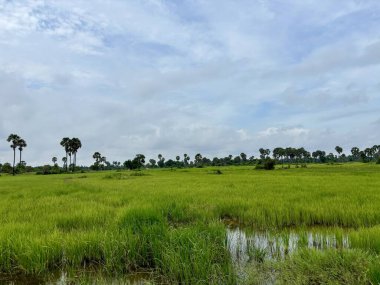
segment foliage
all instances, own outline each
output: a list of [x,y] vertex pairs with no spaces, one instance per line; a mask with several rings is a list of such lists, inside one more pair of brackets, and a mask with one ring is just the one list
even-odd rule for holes
[[274,170],[275,168],[275,164],[276,164],[275,160],[268,158],[267,159],[260,161],[259,162],[255,167],[255,169],[260,170]]
[[359,250],[344,250],[338,251],[330,249],[325,251],[309,250],[302,250],[283,262],[279,264],[278,268],[279,272],[278,277],[278,284],[350,284],[354,285],[359,284],[370,284],[369,276],[366,275],[371,261],[371,257]]
[[13,169],[11,164],[9,163],[4,163],[1,168],[1,172],[6,173],[12,174],[10,173],[12,173],[12,169]]
[[[105,273],[113,275],[129,273],[143,270],[153,270],[170,284],[236,284],[236,278],[226,246],[225,228],[220,219],[227,218],[260,229],[283,229],[294,227],[324,226],[354,228],[348,233],[353,250],[344,251],[338,250],[324,253],[304,251],[276,266],[279,281],[290,284],[326,284],[328,279],[334,284],[351,283],[360,280],[376,279],[380,274],[378,268],[372,261],[380,251],[380,233],[378,223],[380,219],[380,179],[376,165],[354,163],[336,165],[311,164],[306,168],[291,169],[284,171],[252,171],[252,166],[223,168],[223,175],[208,175],[213,168],[195,168],[175,171],[155,170],[141,170],[143,177],[131,176],[131,171],[109,171],[105,173],[113,179],[104,179],[104,173],[91,172],[86,174],[86,179],[80,174],[38,176],[34,175],[2,176],[1,180],[0,253],[0,271],[4,273],[43,274],[58,270],[88,270],[95,267]],[[253,252],[253,259],[265,266],[265,256],[263,252]]]

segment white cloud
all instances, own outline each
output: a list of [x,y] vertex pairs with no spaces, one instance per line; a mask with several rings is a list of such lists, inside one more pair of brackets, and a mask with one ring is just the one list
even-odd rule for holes
[[0,115],[0,161],[10,160],[11,154],[4,138],[13,131],[25,137],[29,145],[25,151],[25,159],[32,164],[49,163],[53,155],[59,157],[63,153],[58,141],[64,136],[77,136],[83,140],[83,145],[78,158],[80,163],[90,163],[93,151],[99,151],[111,160],[124,160],[139,152],[155,157],[159,152],[168,157],[186,152],[190,154],[200,152],[209,156],[245,153],[254,155],[259,147],[292,146],[303,146],[307,148],[330,148],[337,144],[346,146],[372,144],[380,139],[380,135],[374,131],[371,122],[378,120],[376,110],[380,107],[379,82],[375,75],[380,72],[380,25],[376,16],[380,11],[380,4],[376,1],[306,1],[290,3],[240,0],[236,1],[106,1],[0,1],[0,102],[3,109]]

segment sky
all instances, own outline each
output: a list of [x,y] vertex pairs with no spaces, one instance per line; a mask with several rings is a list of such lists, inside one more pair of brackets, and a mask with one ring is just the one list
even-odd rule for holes
[[12,160],[12,151],[6,139],[10,133],[16,133],[26,140],[28,146],[23,153],[23,158],[30,166],[50,163],[54,155],[61,161],[64,151],[59,142],[64,137],[79,137],[83,146],[78,153],[78,164],[85,165],[93,162],[92,155],[97,150],[110,161],[125,161],[140,152],[153,159],[160,153],[167,159],[186,153],[193,157],[198,152],[208,157],[245,154],[257,156],[258,148],[291,147],[304,147],[311,151],[318,149],[333,152],[336,145],[341,145],[347,154],[353,145],[362,148],[380,143],[380,1],[376,0],[172,0],[86,0],[22,1],[0,0],[0,163]]

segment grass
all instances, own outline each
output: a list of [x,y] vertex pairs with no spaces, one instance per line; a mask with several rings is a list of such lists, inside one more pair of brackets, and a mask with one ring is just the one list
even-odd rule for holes
[[[226,244],[225,220],[259,230],[275,230],[282,231],[290,228],[333,227],[340,233],[341,228],[348,229],[352,250],[320,252],[305,251],[282,263],[278,282],[291,282],[288,276],[299,275],[298,284],[305,284],[311,269],[301,262],[315,261],[313,270],[325,272],[325,261],[336,258],[344,267],[331,267],[337,275],[332,274],[321,277],[319,285],[331,278],[336,285],[348,280],[366,284],[371,280],[380,280],[380,270],[376,262],[380,249],[380,165],[355,163],[339,165],[310,165],[306,168],[280,169],[272,171],[257,171],[250,167],[230,167],[195,169],[129,171],[40,176],[34,175],[0,176],[0,273],[5,274],[42,275],[59,270],[95,270],[107,275],[117,275],[143,271],[151,271],[167,283],[196,284],[236,284],[237,278]],[[359,271],[343,280],[340,276],[352,266]]]

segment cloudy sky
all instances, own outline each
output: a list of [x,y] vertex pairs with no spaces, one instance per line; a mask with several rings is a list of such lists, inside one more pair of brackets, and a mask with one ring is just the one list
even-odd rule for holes
[[198,152],[211,157],[243,153],[256,155],[259,147],[294,146],[313,150],[320,148],[330,152],[339,144],[347,151],[353,146],[371,146],[380,142],[380,2],[376,0],[187,0],[180,1],[168,0],[86,0],[22,1],[0,0],[0,162],[11,161],[12,153],[6,138],[11,133],[17,133],[28,142],[23,156],[29,165],[51,163],[51,156],[64,157],[64,152],[59,143],[62,136],[79,137],[84,145],[78,154],[78,164],[91,163],[93,152],[99,151],[110,160],[124,161],[139,152],[154,158],[160,152],[167,158],[187,152],[192,157]]

